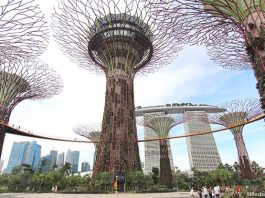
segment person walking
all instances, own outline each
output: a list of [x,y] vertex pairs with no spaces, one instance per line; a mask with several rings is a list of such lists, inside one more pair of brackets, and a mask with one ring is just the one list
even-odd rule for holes
[[198,190],[199,198],[202,198],[202,189],[200,187]]
[[191,198],[195,198],[195,194],[193,189],[192,187],[190,192]]
[[210,198],[214,197],[212,195],[212,187],[211,186],[208,188],[209,198]]
[[203,188],[203,194],[205,198],[209,198],[208,197],[209,194],[207,189],[205,185]]
[[239,197],[241,196],[241,189],[239,184],[236,184],[236,190],[235,188],[236,194],[236,196]]
[[214,190],[215,198],[219,198],[220,192],[220,188],[217,184],[214,188]]

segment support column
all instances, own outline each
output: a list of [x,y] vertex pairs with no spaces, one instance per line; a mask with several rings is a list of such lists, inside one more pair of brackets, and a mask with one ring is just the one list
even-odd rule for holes
[[[173,178],[171,170],[170,162],[168,154],[168,149],[167,140],[159,140],[160,146],[160,184],[165,185],[168,187],[171,187],[173,182]],[[168,171],[169,170],[171,171]]]
[[236,144],[237,149],[238,153],[238,157],[240,166],[241,177],[246,179],[250,179],[253,178],[252,173],[251,166],[248,154],[244,141],[242,134],[242,132],[236,132],[238,133],[233,133]]
[[111,172],[114,174],[118,174],[123,173],[129,170],[137,171],[141,169],[138,144],[135,116],[134,94],[133,89],[133,77],[127,78],[124,76],[113,76],[107,78],[106,92],[105,99],[105,104],[102,127],[102,132],[97,154],[96,164],[95,169],[95,174],[98,172]]

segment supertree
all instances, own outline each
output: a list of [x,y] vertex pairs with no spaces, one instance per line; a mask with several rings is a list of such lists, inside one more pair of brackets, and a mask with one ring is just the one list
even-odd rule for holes
[[[186,39],[193,44],[203,44],[207,46],[210,55],[214,61],[223,66],[228,68],[241,70],[246,69],[253,69],[257,80],[258,81],[256,86],[259,91],[262,108],[265,109],[265,26],[265,2],[261,0],[182,0],[176,0],[172,1],[162,1],[159,3],[151,3],[153,7],[158,7],[165,12],[159,12],[166,15],[171,19],[171,25],[178,29],[178,24],[174,22],[175,17],[178,23],[180,16],[179,16],[182,12],[182,27],[189,31],[186,35]],[[166,4],[174,4],[174,9],[168,9]],[[177,17],[174,16],[176,13]]]
[[169,19],[165,16],[155,15],[145,1],[135,0],[67,0],[61,2],[58,9],[53,15],[53,22],[52,27],[55,33],[55,37],[58,44],[62,49],[73,61],[78,63],[81,67],[105,74],[106,80],[105,104],[102,125],[102,133],[94,173],[101,172],[111,172],[116,175],[124,173],[129,170],[141,170],[135,119],[134,90],[134,78],[137,73],[147,73],[168,63],[170,59],[174,57],[177,51],[181,49],[178,44],[182,37],[183,33],[181,30],[174,37],[169,34],[169,27],[166,27],[164,21]]
[[[55,73],[55,71],[49,68],[48,65],[33,59],[29,58],[14,59],[10,56],[4,58],[0,56],[0,120],[6,123],[8,123],[11,114],[16,105],[22,101],[26,99],[35,99],[48,98],[54,95],[59,94],[62,88],[62,82],[60,76]],[[0,128],[0,158],[4,141],[5,135],[5,129],[2,125]],[[6,60],[10,59],[10,61]]]
[[47,24],[42,13],[35,0],[6,0],[0,3],[0,56],[3,56],[11,52],[16,55],[23,56],[27,54],[31,56],[40,54],[46,49],[47,45],[49,29]]
[[95,150],[94,154],[93,169],[95,168],[95,162],[97,154],[98,146],[100,141],[101,129],[100,125],[94,124],[82,124],[73,128],[74,133],[75,133],[88,139],[94,143]]
[[181,123],[183,123],[184,119],[182,114],[167,114],[160,112],[156,113],[152,113],[144,114],[144,116],[137,119],[137,124],[150,128],[154,131],[155,131],[159,138],[160,158],[160,184],[170,186],[172,186],[173,180],[172,172],[170,162],[168,148],[168,140],[166,139],[169,135],[170,129],[175,126]]
[[237,125],[243,124],[243,125],[234,127],[230,129],[234,137],[238,153],[238,158],[240,166],[241,177],[244,178],[248,178],[248,179],[252,178],[252,173],[248,153],[244,141],[242,133],[243,132],[244,123],[258,115],[260,115],[262,112],[259,101],[256,99],[247,99],[243,100],[233,100],[220,105],[221,108],[225,108],[227,111],[214,114],[209,114],[209,122],[213,124],[218,124],[227,127],[231,127]]

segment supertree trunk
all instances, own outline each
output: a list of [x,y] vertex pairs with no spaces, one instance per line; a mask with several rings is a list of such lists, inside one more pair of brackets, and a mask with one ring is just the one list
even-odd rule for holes
[[5,136],[5,130],[4,126],[0,126],[0,160],[1,158],[2,150],[4,142]]
[[114,174],[118,174],[126,172],[128,170],[141,170],[140,160],[139,156],[139,152],[135,119],[135,107],[134,102],[133,81],[133,77],[126,78],[114,77],[107,77],[104,114],[103,118],[101,138],[100,140],[95,169],[94,173],[101,172],[113,172]]
[[[6,129],[2,124],[0,127],[0,158],[1,160],[2,151],[4,143],[5,137]],[[6,113],[6,111],[1,108],[0,117],[0,121],[5,123],[8,124],[10,115],[10,113]]]
[[168,149],[167,140],[161,140],[159,141],[160,145],[160,184],[163,185],[167,185],[165,186],[170,187],[172,186],[173,178],[171,170],[170,162],[168,154]]
[[95,149],[93,161],[93,169],[95,169],[96,165],[96,160],[99,147],[99,144],[97,143],[94,144],[95,148]]
[[244,141],[242,134],[242,132],[233,132],[234,138],[235,140],[238,153],[238,157],[240,166],[241,178],[249,179],[253,178],[252,174],[251,165],[250,167],[250,162],[248,154]]
[[257,37],[250,34],[248,35],[249,41],[249,43],[247,47],[247,51],[254,71],[255,76],[257,80],[256,88],[259,90],[261,105],[262,103],[262,108],[265,109],[265,68],[264,70],[265,64],[265,33],[264,28],[263,30],[260,34],[260,36],[257,36]]

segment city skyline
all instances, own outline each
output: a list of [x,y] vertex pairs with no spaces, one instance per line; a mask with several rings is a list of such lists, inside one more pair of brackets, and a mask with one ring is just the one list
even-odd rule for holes
[[[233,71],[219,67],[208,57],[205,48],[196,46],[192,47],[186,46],[175,59],[173,63],[169,65],[157,72],[144,77],[137,77],[135,80],[135,106],[163,105],[169,103],[175,103],[190,102],[198,104],[201,103],[215,105],[234,99],[254,97],[258,99],[258,92],[255,87],[256,81],[252,71]],[[55,68],[62,77],[64,81],[65,86],[63,91],[60,95],[48,100],[34,101],[24,101],[16,107],[11,115],[10,122],[32,131],[37,132],[67,137],[79,137],[72,132],[72,128],[81,123],[101,123],[103,111],[105,88],[105,80],[103,76],[98,76],[82,69],[70,62],[60,51],[54,42],[51,35],[48,49],[41,58]],[[246,140],[246,147],[248,148],[250,159],[257,161],[260,165],[265,166],[265,161],[262,157],[262,152],[265,148],[262,143],[265,137],[264,130],[264,121],[262,120],[246,126],[243,135]],[[66,153],[67,149],[78,150],[80,147],[80,161],[87,161],[93,165],[93,155],[94,147],[92,144],[76,143],[69,143],[35,139],[42,145],[43,153],[47,153],[53,148],[57,151]],[[234,144],[232,135],[227,131],[214,134],[219,153],[223,163],[232,163],[237,160],[236,151]],[[188,157],[186,143],[186,139],[171,140],[172,152],[175,166],[183,170],[189,169]],[[21,137],[7,134],[3,150],[4,168],[5,168],[14,141],[32,141],[32,138]],[[48,18],[54,4],[52,0],[48,0],[44,2],[39,1],[41,7],[46,14],[46,18]],[[184,134],[184,127],[182,125],[172,128],[170,136]],[[137,126],[139,139],[143,139],[143,127]],[[143,152],[144,144],[140,142],[141,161],[144,161]]]

